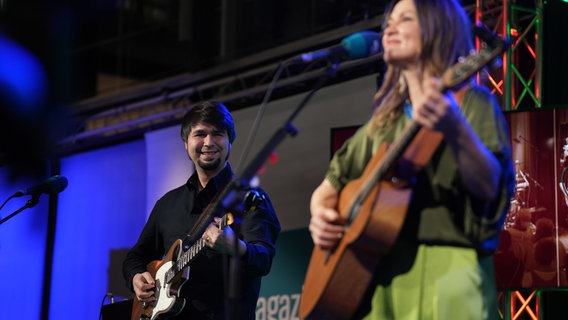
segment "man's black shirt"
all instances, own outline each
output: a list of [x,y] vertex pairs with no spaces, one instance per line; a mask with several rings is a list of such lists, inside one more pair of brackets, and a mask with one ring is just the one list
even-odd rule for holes
[[[216,176],[199,192],[199,182],[196,172],[189,178],[186,184],[170,191],[157,201],[137,242],[128,253],[123,265],[123,273],[128,286],[132,291],[132,279],[135,274],[144,272],[149,262],[162,259],[175,241],[184,238],[198,220],[203,211],[216,196],[232,180],[233,173],[228,163],[225,168]],[[237,229],[240,233],[240,238],[246,243],[247,253],[239,262],[241,274],[238,306],[243,315],[237,319],[255,319],[256,303],[260,291],[261,277],[269,273],[275,252],[275,243],[281,227],[268,196],[261,188],[255,190],[257,195],[250,208],[245,208],[242,218],[242,223]],[[226,319],[224,314],[228,281],[227,268],[227,258],[207,248],[204,253],[191,262],[189,278],[182,288],[181,293],[189,301],[179,318],[196,319]]]

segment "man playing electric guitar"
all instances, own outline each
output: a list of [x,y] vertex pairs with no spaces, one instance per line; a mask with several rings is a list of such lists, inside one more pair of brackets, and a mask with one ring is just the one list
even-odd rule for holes
[[[228,159],[235,136],[234,123],[231,115],[224,105],[218,102],[206,102],[192,108],[184,117],[181,128],[181,136],[188,154],[195,167],[195,171],[185,184],[170,191],[157,201],[137,242],[129,252],[123,264],[123,274],[127,284],[134,292],[137,300],[133,309],[133,318],[167,319],[226,319],[226,313],[237,319],[255,319],[256,304],[260,289],[261,277],[269,273],[275,252],[275,243],[280,230],[280,225],[267,193],[259,188],[251,190],[245,198],[242,220],[238,225],[237,243],[233,242],[237,233],[232,226],[222,223],[221,219],[212,216],[209,207],[232,179],[233,175]],[[232,274],[228,274],[228,257],[239,257],[240,273],[236,282],[238,291],[229,290],[234,278]],[[196,227],[203,223],[206,227],[205,232]],[[187,235],[195,230],[202,233]],[[160,268],[157,278],[155,268]],[[237,308],[228,310],[232,306]]]

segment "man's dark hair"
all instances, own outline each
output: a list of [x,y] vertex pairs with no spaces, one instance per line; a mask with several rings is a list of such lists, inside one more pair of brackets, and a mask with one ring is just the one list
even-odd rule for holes
[[182,121],[181,130],[180,134],[183,141],[186,143],[192,128],[198,124],[203,122],[209,124],[226,131],[230,143],[233,143],[236,137],[233,118],[225,105],[220,102],[214,101],[206,101],[191,108],[185,115]]

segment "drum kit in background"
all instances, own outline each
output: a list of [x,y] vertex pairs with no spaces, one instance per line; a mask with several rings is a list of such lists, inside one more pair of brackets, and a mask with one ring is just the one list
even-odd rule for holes
[[515,177],[516,181],[514,194],[510,202],[510,206],[504,227],[506,229],[513,226],[517,217],[518,217],[521,212],[525,213],[527,212],[531,214],[546,212],[546,208],[541,207],[531,206],[530,202],[531,190],[534,187],[543,188],[540,184],[520,168],[522,163],[518,160],[515,160]]

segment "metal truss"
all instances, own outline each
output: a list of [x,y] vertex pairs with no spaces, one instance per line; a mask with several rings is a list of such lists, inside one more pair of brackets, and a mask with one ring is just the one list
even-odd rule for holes
[[[500,101],[503,110],[530,109],[540,108],[542,106],[541,97],[542,58],[542,36],[543,32],[542,21],[542,0],[537,0],[533,2],[518,0],[476,0],[474,16],[476,23],[481,23],[490,28],[499,36],[509,39],[510,46],[503,56],[501,66],[494,66],[483,71],[478,76],[478,80],[485,83]],[[539,306],[541,292],[537,290],[505,290],[498,293],[500,319],[509,320],[516,320],[527,319],[534,320],[541,319],[542,310]],[[477,47],[481,45],[478,40]]]
[[[306,52],[338,44],[341,39],[350,34],[363,30],[376,30],[382,21],[381,16],[374,19],[319,35],[276,48],[196,74],[184,75],[144,85],[113,95],[82,101],[74,106],[73,131],[59,144],[64,153],[72,153],[85,148],[92,148],[147,131],[179,123],[180,119],[190,107],[202,101],[209,100],[222,101],[232,111],[260,104],[273,80],[278,69],[283,69],[274,85],[270,101],[309,91],[317,79],[325,75],[332,62],[323,60],[306,63],[283,64],[287,59],[301,52]],[[329,85],[363,76],[382,73],[384,67],[380,54],[366,58],[341,62],[333,75],[325,84]]]
[[475,21],[489,27],[497,34],[510,40],[511,45],[504,55],[501,67],[485,70],[479,77],[480,81],[484,81],[499,99],[503,110],[529,109],[540,108],[542,104],[541,93],[542,61],[542,36],[543,32],[542,17],[543,5],[542,0],[531,1],[517,0],[510,1],[506,0],[476,0],[475,11]]
[[540,307],[541,297],[541,293],[538,291],[503,291],[498,294],[499,308],[499,318],[506,320],[534,320],[543,319],[542,308]]
[[[79,124],[82,128],[65,140],[60,145],[68,150],[87,144],[90,148],[89,140],[95,143],[104,143],[105,138],[115,137],[128,134],[133,134],[174,124],[179,121],[188,109],[201,101],[212,100],[222,101],[232,111],[260,104],[273,80],[276,71],[282,67],[279,79],[274,83],[271,100],[309,91],[318,78],[326,76],[329,69],[334,63],[327,61],[317,61],[312,63],[287,65],[274,64],[239,73],[235,73],[228,76],[203,83],[196,83],[190,86],[145,99],[136,101],[92,115]],[[328,85],[367,75],[381,73],[383,65],[380,59],[380,55],[341,63],[326,84]]]

